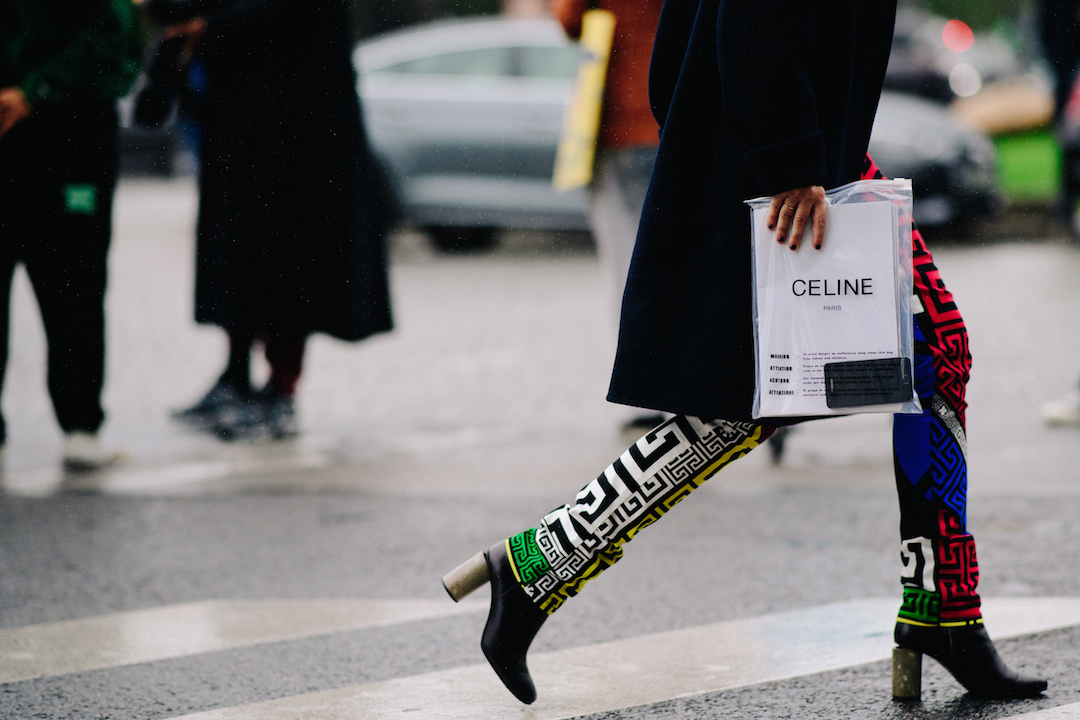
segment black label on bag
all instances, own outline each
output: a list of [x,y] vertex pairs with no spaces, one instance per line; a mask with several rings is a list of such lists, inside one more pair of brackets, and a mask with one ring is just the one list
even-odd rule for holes
[[827,406],[832,409],[907,402],[912,399],[911,364],[907,357],[826,363],[824,369]]

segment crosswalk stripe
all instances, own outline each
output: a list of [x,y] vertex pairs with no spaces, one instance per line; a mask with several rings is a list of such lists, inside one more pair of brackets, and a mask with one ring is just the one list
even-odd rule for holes
[[[892,646],[891,631],[897,607],[895,599],[869,599],[841,603],[654,634],[531,656],[529,664],[541,698],[534,705],[523,707],[505,690],[487,665],[477,665],[296,696],[184,716],[181,720],[378,720],[396,718],[453,720],[500,719],[559,720],[847,667],[889,658]],[[984,598],[984,613],[993,636],[998,639],[1080,624],[1080,598]]]
[[273,642],[486,610],[487,603],[479,600],[456,604],[447,598],[436,600],[414,599],[270,600],[217,600],[180,604],[82,619],[0,630],[0,684],[36,678],[206,653]]
[[1066,705],[1032,712],[1014,716],[1008,720],[1063,720],[1067,718],[1080,718],[1080,703]]
[[300,451],[287,455],[271,455],[267,457],[239,457],[201,461],[176,462],[154,467],[139,466],[129,467],[119,466],[105,473],[74,475],[57,466],[12,470],[7,470],[0,480],[4,493],[20,496],[41,497],[53,495],[60,491],[89,492],[124,495],[204,495],[208,483],[234,476],[251,476],[323,469],[332,466],[333,460],[329,453],[317,451]]

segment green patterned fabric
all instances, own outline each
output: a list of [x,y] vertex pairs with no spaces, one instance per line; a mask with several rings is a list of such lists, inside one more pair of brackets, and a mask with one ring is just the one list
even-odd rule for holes
[[901,608],[898,614],[899,618],[913,621],[920,624],[935,625],[939,623],[941,600],[940,594],[919,588],[906,588],[903,591]]
[[550,565],[545,558],[536,542],[536,529],[534,528],[509,538],[510,559],[521,583],[530,583],[535,581],[550,570]]

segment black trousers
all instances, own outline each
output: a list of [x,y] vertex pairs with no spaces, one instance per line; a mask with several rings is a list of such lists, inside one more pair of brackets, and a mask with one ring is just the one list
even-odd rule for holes
[[[48,346],[48,389],[59,425],[66,432],[77,430],[96,432],[105,418],[100,400],[103,385],[105,352],[104,303],[107,255],[111,234],[111,213],[116,181],[116,116],[111,107],[83,109],[77,114],[32,116],[0,139],[0,391],[7,363],[11,286],[15,268],[21,263],[29,275],[41,314]],[[4,421],[0,415],[0,444],[7,437]]]

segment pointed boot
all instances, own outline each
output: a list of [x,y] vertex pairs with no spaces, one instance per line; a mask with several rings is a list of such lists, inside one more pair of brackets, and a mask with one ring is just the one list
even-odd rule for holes
[[531,642],[548,616],[527,596],[515,577],[506,553],[506,543],[502,542],[489,548],[486,558],[492,593],[489,615],[482,636],[481,647],[490,664],[500,679],[515,697],[525,704],[531,704],[538,697],[526,663],[526,655]]
[[1047,689],[1048,681],[1018,673],[1007,667],[998,654],[984,626],[980,624],[957,627],[923,627],[898,622],[895,627],[894,638],[898,647],[894,652],[893,673],[894,697],[898,699],[915,699],[919,698],[921,655],[925,654],[937,660],[973,697],[1003,699],[1032,697]]

